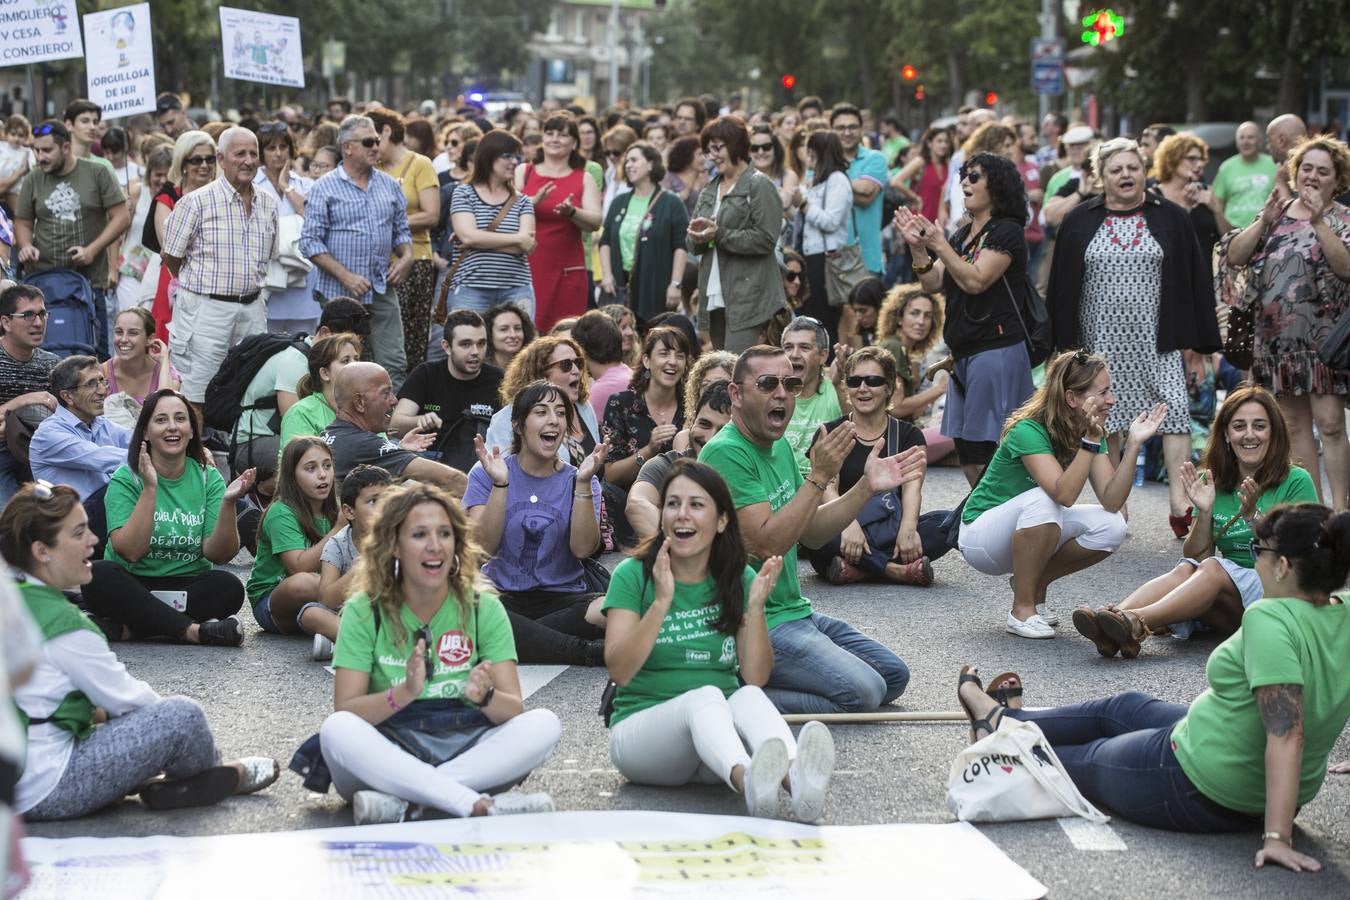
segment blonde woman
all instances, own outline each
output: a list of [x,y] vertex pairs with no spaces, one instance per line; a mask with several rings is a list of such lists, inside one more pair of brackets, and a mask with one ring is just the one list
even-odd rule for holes
[[[180,135],[175,142],[172,160],[168,175],[152,202],[152,214],[147,219],[142,236],[142,246],[156,254],[160,252],[168,218],[179,199],[192,191],[210,184],[216,177],[217,148],[213,139],[205,131],[191,130]],[[172,313],[172,300],[177,283],[166,267],[159,270],[157,287],[150,310],[157,324],[156,337],[168,344],[168,328]]]

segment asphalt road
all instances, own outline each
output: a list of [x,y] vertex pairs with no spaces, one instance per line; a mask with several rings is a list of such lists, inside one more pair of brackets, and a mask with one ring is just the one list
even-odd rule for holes
[[[907,710],[955,710],[954,683],[961,663],[974,662],[987,676],[1007,669],[1023,674],[1028,705],[1054,705],[1125,690],[1142,690],[1171,701],[1188,702],[1205,687],[1204,666],[1213,641],[1152,638],[1137,661],[1103,660],[1072,630],[1067,614],[1077,603],[1114,601],[1175,563],[1180,547],[1167,528],[1165,487],[1148,484],[1131,499],[1132,534],[1117,556],[1052,588],[1050,604],[1065,620],[1056,640],[1030,641],[1005,634],[1003,627],[1010,592],[1005,579],[982,576],[953,554],[936,563],[936,582],[929,590],[875,585],[832,587],[802,566],[803,588],[822,611],[848,620],[895,648],[912,668],[913,682],[895,706]],[[1322,861],[1325,870],[1315,875],[1253,869],[1257,837],[1181,835],[1138,827],[1117,819],[1109,825],[1126,850],[1080,850],[1055,821],[985,826],[981,830],[1059,897],[1242,897],[1321,898],[1350,896],[1350,776],[1333,777],[1297,818],[1296,847]],[[308,657],[309,642],[263,635],[244,611],[247,634],[243,649],[199,648],[144,643],[117,646],[129,669],[165,694],[183,693],[203,702],[223,754],[272,754],[285,764],[301,741],[314,732],[332,707],[332,676]],[[964,725],[947,723],[835,726],[839,761],[826,823],[949,822],[944,786],[952,759],[967,738]],[[595,711],[604,680],[603,672],[570,667],[527,701],[554,710],[565,724],[562,740],[552,759],[526,782],[526,789],[551,791],[559,810],[643,809],[739,815],[741,800],[720,787],[657,789],[627,785],[610,764],[605,730]],[[334,793],[321,797],[304,791],[297,776],[285,771],[279,783],[259,795],[232,799],[215,808],[154,815],[132,800],[80,821],[32,825],[29,833],[39,836],[189,835],[276,831],[351,825],[350,811]],[[924,509],[952,506],[966,491],[957,469],[936,469],[928,474]],[[1332,760],[1350,758],[1350,739],[1343,735]]]

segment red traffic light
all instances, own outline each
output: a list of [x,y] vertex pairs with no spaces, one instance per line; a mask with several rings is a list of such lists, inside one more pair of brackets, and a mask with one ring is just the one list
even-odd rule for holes
[[919,73],[917,67],[906,63],[901,69],[901,76],[904,81],[913,81],[917,78]]
[[791,90],[795,87],[797,80],[794,74],[788,73],[782,75],[780,81],[784,89]]
[[986,93],[984,100],[985,106],[992,108],[997,105],[999,98],[997,92],[990,91]]

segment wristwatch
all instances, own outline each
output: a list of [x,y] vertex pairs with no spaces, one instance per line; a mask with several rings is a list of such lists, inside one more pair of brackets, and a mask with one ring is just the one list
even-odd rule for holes
[[640,466],[646,461],[642,450],[638,450],[634,455],[634,458],[637,464]]
[[1091,453],[1096,454],[1100,452],[1101,446],[1100,442],[1094,443],[1082,438],[1080,441],[1080,448],[1088,451]]

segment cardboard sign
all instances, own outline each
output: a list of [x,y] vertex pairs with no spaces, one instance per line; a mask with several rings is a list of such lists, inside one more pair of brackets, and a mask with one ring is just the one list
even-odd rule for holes
[[304,69],[302,53],[300,25],[298,18],[223,7],[219,9],[225,76],[229,78],[271,84],[304,87]]
[[101,106],[103,118],[115,118],[156,111],[156,96],[150,10],[148,2],[131,6],[87,14],[84,18],[88,99]]

